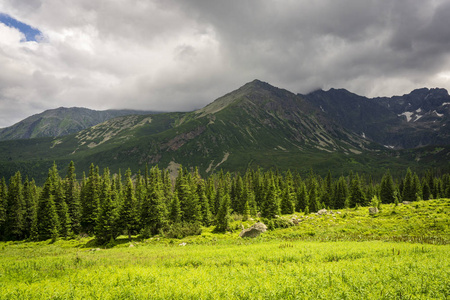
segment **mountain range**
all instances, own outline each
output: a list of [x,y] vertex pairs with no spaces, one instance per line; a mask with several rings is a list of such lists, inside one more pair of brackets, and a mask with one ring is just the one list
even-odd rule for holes
[[60,107],[60,108],[48,110],[42,113],[31,116],[7,128],[0,129],[0,141],[4,140],[25,139],[43,137],[57,137],[70,134],[75,133],[103,122],[110,119],[120,116],[136,114],[151,114],[157,112],[132,110],[109,110],[101,111],[86,109],[88,108],[74,107],[70,108]]
[[337,175],[352,171],[379,176],[389,168],[394,175],[405,171],[406,166],[422,171],[431,168],[448,171],[450,167],[450,133],[449,129],[450,97],[445,89],[418,89],[406,95],[380,98],[366,98],[342,89],[320,90],[304,95],[291,92],[258,80],[254,80],[214,101],[203,108],[192,112],[177,113],[141,114],[134,112],[110,119],[68,135],[55,134],[51,137],[9,140],[0,142],[0,176],[8,176],[18,170],[38,180],[44,179],[49,166],[55,161],[62,170],[72,159],[80,171],[86,171],[91,163],[104,167],[108,167],[114,172],[131,168],[133,172],[152,165],[175,170],[180,164],[189,168],[197,167],[204,176],[220,169],[243,172],[248,168],[260,167],[264,169],[293,170],[306,175],[311,168],[322,175],[330,170]]

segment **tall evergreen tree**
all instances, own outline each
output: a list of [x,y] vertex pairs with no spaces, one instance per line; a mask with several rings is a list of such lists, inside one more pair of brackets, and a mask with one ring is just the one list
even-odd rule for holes
[[302,211],[306,213],[309,213],[309,200],[307,191],[305,183],[302,181],[298,183],[297,194],[297,202],[296,207],[297,211]]
[[229,194],[225,194],[222,198],[221,204],[217,214],[215,231],[218,232],[225,232],[229,230],[230,222],[230,208],[231,202]]
[[75,162],[71,161],[68,167],[67,174],[64,183],[65,200],[67,205],[68,209],[69,216],[72,223],[72,231],[76,234],[80,233],[81,229],[81,208],[79,188],[76,180],[75,167],[74,163]]
[[158,180],[156,180],[148,186],[149,188],[146,194],[146,197],[143,203],[141,213],[141,226],[146,233],[157,234],[167,225],[167,209],[165,204],[165,200],[163,187],[162,182],[158,182]]
[[33,225],[36,221],[37,215],[37,202],[38,198],[36,186],[34,180],[30,182],[27,177],[24,183],[23,187],[23,191],[25,207],[25,222],[24,233],[25,237],[29,238],[37,234],[33,232]]
[[266,198],[262,207],[261,216],[267,218],[275,218],[276,215],[280,215],[281,210],[280,209],[280,193],[276,185],[275,184],[273,176],[268,175],[270,176],[269,177],[266,181],[268,190],[267,188]]
[[123,201],[119,215],[119,219],[121,223],[121,228],[126,231],[130,240],[131,240],[131,236],[135,229],[138,222],[138,217],[136,207],[136,201],[134,193],[134,187],[131,178],[131,171],[132,170],[128,169],[125,176],[126,178],[125,180],[126,184],[124,193],[123,197]]
[[174,193],[171,203],[169,217],[170,221],[175,224],[181,222],[182,214],[180,203],[177,193]]
[[25,218],[25,205],[23,197],[23,191],[22,180],[20,172],[16,172],[14,176],[10,178],[10,183],[8,189],[7,205],[6,232],[6,236],[11,239],[16,240],[24,238]]
[[365,199],[365,197],[358,174],[356,174],[353,178],[351,184],[349,202],[349,206],[352,207],[360,206],[364,205]]
[[380,186],[380,201],[383,203],[394,203],[395,201],[395,188],[393,180],[389,170],[383,175]]
[[0,240],[3,240],[5,237],[5,231],[7,216],[7,186],[4,176],[0,181]]
[[60,226],[56,206],[54,200],[54,190],[52,174],[52,169],[50,169],[48,176],[41,193],[39,199],[37,213],[37,227],[38,239],[43,240],[51,239],[56,240],[59,234],[59,228]]
[[85,184],[82,188],[82,197],[81,201],[82,207],[82,216],[81,220],[82,230],[88,233],[93,233],[98,213],[99,205],[100,183],[100,178],[98,168],[91,164],[89,174]]
[[290,171],[288,171],[285,178],[283,186],[283,190],[281,194],[281,213],[284,214],[290,214],[294,213],[295,209],[295,199],[294,186],[293,179],[292,175]]
[[334,208],[336,209],[340,209],[345,208],[347,201],[348,193],[348,189],[347,184],[345,179],[342,175],[336,183],[335,182],[334,195]]
[[112,188],[110,178],[110,173],[108,168],[106,168],[103,173],[101,182],[100,199],[99,197],[100,206],[97,221],[95,227],[95,235],[97,240],[102,244],[111,241],[115,240],[116,236],[117,236],[119,231],[117,227],[117,207],[115,202],[112,197]]

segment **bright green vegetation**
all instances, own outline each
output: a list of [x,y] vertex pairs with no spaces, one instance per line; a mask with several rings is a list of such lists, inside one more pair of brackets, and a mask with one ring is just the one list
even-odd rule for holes
[[207,299],[445,299],[450,289],[450,219],[448,215],[450,199],[441,199],[417,202],[405,205],[382,205],[380,214],[369,216],[367,208],[337,210],[330,214],[320,216],[316,214],[295,214],[299,219],[306,219],[297,226],[269,231],[254,239],[243,239],[238,237],[240,225],[248,226],[257,220],[243,221],[236,220],[231,223],[233,231],[226,234],[213,233],[213,227],[204,227],[201,235],[188,237],[180,240],[155,236],[148,239],[135,238],[130,243],[125,236],[120,237],[113,248],[94,248],[94,241],[86,238],[54,242],[0,242],[0,299]]

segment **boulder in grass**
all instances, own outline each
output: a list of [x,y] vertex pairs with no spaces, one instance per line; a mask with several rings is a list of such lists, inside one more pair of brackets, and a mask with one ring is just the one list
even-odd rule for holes
[[379,211],[377,207],[369,207],[369,214],[373,215],[378,213]]
[[252,238],[257,237],[262,233],[266,231],[267,231],[267,227],[264,223],[258,222],[249,228],[242,230],[242,232],[238,235],[243,238],[247,237],[251,237]]
[[326,209],[322,209],[317,212],[318,215],[322,215],[327,214],[327,210]]

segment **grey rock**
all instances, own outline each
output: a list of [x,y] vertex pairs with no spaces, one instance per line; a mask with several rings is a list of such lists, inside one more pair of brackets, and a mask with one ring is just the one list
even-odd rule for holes
[[377,214],[379,211],[377,207],[369,207],[369,214]]
[[264,223],[258,222],[249,228],[242,230],[239,236],[243,238],[245,237],[249,237],[253,238],[258,236],[262,233],[266,231],[267,231],[267,227]]

